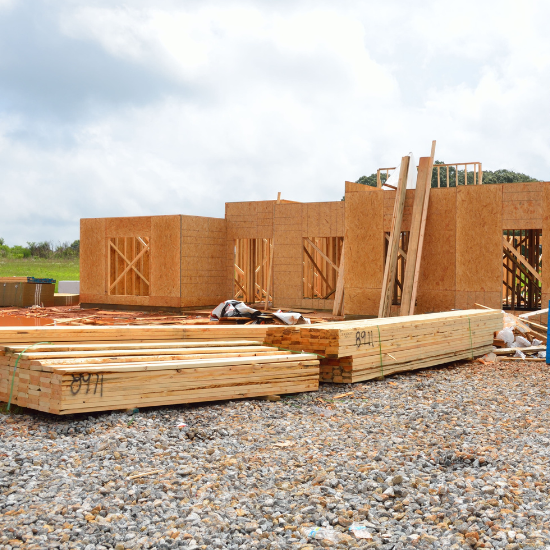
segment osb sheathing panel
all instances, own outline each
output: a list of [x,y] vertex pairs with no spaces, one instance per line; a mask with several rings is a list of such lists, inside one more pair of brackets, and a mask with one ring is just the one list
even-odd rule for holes
[[445,311],[449,311],[455,308],[456,292],[453,290],[423,290],[419,289],[418,291],[415,312],[417,314],[429,313]]
[[456,309],[469,309],[474,308],[476,303],[488,307],[498,309],[502,309],[502,290],[496,291],[456,291]]
[[345,207],[345,218],[346,226],[344,242],[345,250],[345,273],[344,277],[345,295],[345,314],[356,314],[375,315],[378,311],[383,276],[385,248],[384,237],[384,201],[386,192],[378,190],[374,192],[365,193],[353,192],[346,194]]
[[249,201],[251,202],[230,203],[226,203],[227,238],[231,240],[247,238],[272,238],[273,232],[273,209],[274,201]]
[[125,217],[105,218],[105,237],[142,237],[144,236],[149,237],[151,233],[151,216],[147,216],[143,217]]
[[308,203],[303,203],[301,224],[303,237],[335,237],[344,236],[345,227],[344,226],[344,201],[336,202]]
[[542,228],[543,209],[543,183],[536,182],[534,183],[516,183],[502,184],[503,196],[503,229],[538,229]]
[[[482,186],[462,186],[457,188],[456,239],[456,290],[463,292],[502,292],[502,187],[498,185],[484,185]],[[467,306],[473,307],[473,302]]]
[[151,231],[150,292],[151,297],[180,297],[181,245],[181,215],[157,216],[151,218]]
[[[550,183],[541,183],[542,189],[543,215],[542,228],[542,249],[543,253],[550,254]],[[550,299],[550,268],[545,269],[543,265],[542,274],[542,292],[541,305],[543,309],[548,307],[548,302]]]
[[375,191],[380,190],[377,188],[372,186],[360,184],[353,182],[345,181],[345,193],[358,192],[364,192]]
[[80,293],[82,302],[91,301],[86,297],[89,295],[104,295],[106,292],[106,282],[105,278],[106,262],[105,218],[97,218],[95,219],[81,219],[80,224]]
[[304,215],[307,219],[307,205],[299,203],[274,204],[273,231],[274,244],[273,267],[273,303],[275,307],[300,307],[302,298],[302,236],[303,228],[302,223]]
[[191,307],[207,305],[216,305],[226,299],[227,283],[226,257],[227,238],[226,221],[222,219],[196,216],[181,216],[181,223],[182,228],[181,237],[181,307]]
[[328,310],[332,310],[334,305],[334,300],[314,299],[302,298],[301,305],[300,303],[300,308],[305,309]]
[[[446,309],[439,309],[437,304],[444,300],[446,304],[451,304],[448,293],[443,298],[434,294],[432,303],[430,291],[445,291],[454,293],[456,286],[456,205],[457,195],[456,188],[436,188],[430,190],[430,195],[422,253],[416,312],[442,311]],[[454,299],[450,309],[454,308]]]

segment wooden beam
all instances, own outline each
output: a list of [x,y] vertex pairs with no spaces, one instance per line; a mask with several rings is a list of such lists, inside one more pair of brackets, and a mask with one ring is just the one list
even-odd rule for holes
[[318,247],[308,238],[306,236],[305,240],[323,257],[336,271],[339,271],[339,267]]
[[[272,239],[270,250],[270,259],[268,269],[267,288],[265,304],[264,311],[267,311],[269,302],[269,296],[272,284],[273,259],[274,253],[274,239]],[[279,197],[280,199],[280,192]]]
[[408,254],[408,260],[405,264],[405,271],[403,279],[400,314],[402,316],[410,314],[411,304],[414,282],[414,278],[420,243],[421,233],[421,226],[424,213],[424,199],[427,187],[431,182],[431,157],[421,157],[419,163],[412,215],[407,254]]
[[[400,254],[406,261],[407,257],[407,254],[400,246],[398,249],[399,256]],[[390,238],[388,234],[385,235],[387,241],[389,241]]]
[[519,262],[523,263],[528,271],[535,277],[538,282],[542,284],[542,280],[540,275],[532,266],[521,254],[517,249],[513,247],[509,241],[503,236],[503,244],[505,249],[509,251],[513,255],[514,255]]
[[336,288],[335,293],[335,299],[333,309],[333,315],[338,316],[343,315],[344,311],[344,270],[344,261],[345,245],[342,249],[340,260],[340,266],[338,270],[338,276]]
[[431,180],[433,168],[433,164],[435,155],[436,141],[433,139],[432,144],[428,174],[428,178],[424,195],[424,201],[418,247],[414,273],[413,286],[410,303],[409,311],[409,315],[413,315],[415,307],[417,294],[421,263],[427,216],[431,186]]
[[111,242],[110,244],[117,252],[128,264],[127,266],[114,282],[109,286],[111,291],[116,285],[129,270],[133,269],[138,276],[142,278],[147,285],[149,285],[148,280],[133,266],[149,249],[149,245],[142,249],[138,255],[130,262],[120,250]]
[[241,285],[235,277],[234,281],[243,293],[243,297],[246,301],[246,292],[244,288]]
[[304,251],[316,270],[319,275],[325,283],[330,290],[332,290],[332,287],[319,267],[316,263],[311,255],[308,251],[306,247],[304,245]]
[[389,245],[386,260],[378,318],[388,317],[390,313],[392,303],[399,244],[406,192],[406,186],[410,160],[409,155],[402,158],[393,214]]

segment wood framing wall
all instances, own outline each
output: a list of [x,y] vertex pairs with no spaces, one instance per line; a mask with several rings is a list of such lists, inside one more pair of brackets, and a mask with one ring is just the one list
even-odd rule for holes
[[[81,285],[81,304],[100,304],[133,307],[175,308],[216,305],[225,298],[225,256],[226,234],[225,220],[195,216],[174,215],[170,216],[127,217],[81,220],[81,253],[80,257]],[[146,240],[150,247],[147,272],[149,284],[146,295],[134,295],[131,284],[126,290],[120,283],[113,288],[112,242],[118,243],[131,240],[128,238],[141,238]],[[116,253],[119,264],[118,269],[128,263]],[[131,257],[117,246],[118,250],[131,262]]]
[[[476,302],[495,308],[502,308],[502,229],[531,229],[542,228],[542,248],[550,251],[550,183],[530,183],[454,187],[431,190],[419,284],[416,313],[420,313],[472,308]],[[345,286],[345,314],[377,315],[381,290],[384,261],[384,233],[391,229],[391,211],[395,197],[395,191],[386,191],[346,182]],[[414,190],[407,190],[402,231],[409,231]],[[550,270],[542,269],[543,288],[542,301],[544,308],[550,297]]]
[[342,237],[344,233],[344,202],[299,203],[287,201],[256,201],[254,202],[226,203],[227,239],[227,295],[232,297],[233,289],[235,250],[235,239],[252,238],[260,238],[273,239],[274,252],[273,263],[273,303],[275,307],[331,309],[335,300],[309,299],[303,297],[303,237]]
[[[273,239],[273,279],[271,289],[274,307],[332,309],[333,299],[304,298],[304,238],[344,237],[345,259],[345,314],[377,315],[385,261],[385,233],[390,231],[395,192],[346,182],[345,201],[309,203],[266,201],[226,203],[224,219],[180,215],[125,218],[81,219],[81,302],[87,304],[101,304],[125,307],[185,308],[213,306],[234,296],[235,239]],[[431,189],[417,300],[417,313],[472,308],[476,302],[495,308],[501,308],[503,276],[503,229],[542,229],[542,249],[550,251],[550,183],[535,183],[465,186]],[[414,190],[407,190],[402,231],[410,231]],[[542,269],[542,307],[550,300],[550,270]],[[139,253],[146,261],[124,270]]]

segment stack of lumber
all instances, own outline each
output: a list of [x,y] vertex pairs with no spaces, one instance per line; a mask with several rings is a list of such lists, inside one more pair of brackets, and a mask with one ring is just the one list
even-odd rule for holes
[[322,354],[320,374],[322,381],[344,383],[349,383],[371,379],[395,373],[442,364],[448,362],[482,356],[492,351],[494,333],[503,327],[503,312],[496,310],[465,310],[421,315],[329,323],[318,326],[269,327],[264,343],[280,348]]
[[269,347],[244,341],[240,342],[186,342],[170,347],[141,348],[122,343],[114,349],[86,345],[74,346],[44,346],[22,353],[24,346],[4,346],[0,349],[0,396],[0,400],[7,401],[10,395],[13,370],[19,356],[19,361],[15,373],[12,403],[50,413],[61,414],[217,400],[300,392],[318,390],[319,364],[314,355],[278,352]]
[[[49,328],[45,330],[11,328],[12,334],[0,334],[1,338],[17,336],[12,332],[20,332],[27,339],[23,342],[0,345],[0,401],[8,401],[11,393],[13,404],[56,414],[66,414],[205,401],[221,400],[318,390],[319,363],[315,355],[283,352],[247,339],[236,339],[236,333],[247,331],[241,327],[230,327],[230,340],[209,340],[204,332],[195,331],[203,338],[193,342],[185,332],[189,329],[180,327],[149,327],[154,334],[146,343],[143,333],[126,329],[126,339],[111,338],[121,327],[83,327]],[[28,348],[30,339],[28,333],[47,333],[50,341],[66,343],[41,344]],[[91,328],[95,340],[78,339],[75,329],[90,335]],[[170,340],[169,336],[178,334],[180,340]],[[168,338],[161,341],[159,328]],[[130,331],[136,340],[127,339]],[[41,342],[35,334],[33,342]],[[189,327],[194,329],[219,327]]]
[[267,326],[256,325],[242,326],[226,326],[198,325],[190,326],[128,325],[122,326],[98,326],[32,327],[0,327],[0,343],[27,343],[32,344],[46,341],[51,343],[58,342],[99,342],[120,341],[143,342],[161,340],[221,340],[225,341],[236,340],[247,340],[262,341],[267,331]]

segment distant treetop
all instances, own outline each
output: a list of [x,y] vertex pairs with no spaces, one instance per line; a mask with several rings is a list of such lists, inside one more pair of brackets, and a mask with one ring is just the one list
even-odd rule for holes
[[[483,170],[483,184],[493,184],[523,182],[532,182],[543,181],[521,173],[503,169],[493,171]],[[369,176],[362,175],[356,182],[357,183],[377,187],[377,174],[374,173]],[[456,179],[455,168],[451,166],[449,169],[449,187],[456,187]],[[442,169],[440,173],[440,183],[441,187],[447,187],[447,169]],[[464,171],[459,169],[458,174],[458,181],[459,185],[464,185]],[[437,172],[434,170],[432,177],[432,187],[437,187]],[[468,184],[473,184],[473,172],[468,172]],[[381,172],[381,180],[383,184],[386,180],[386,174]],[[433,165],[442,164],[446,164],[442,161],[435,161]]]

